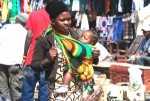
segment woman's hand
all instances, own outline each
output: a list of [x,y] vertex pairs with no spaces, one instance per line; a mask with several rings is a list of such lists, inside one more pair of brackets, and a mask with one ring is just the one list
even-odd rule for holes
[[56,59],[57,55],[57,51],[56,47],[52,46],[49,50],[49,54],[52,61],[54,61]]

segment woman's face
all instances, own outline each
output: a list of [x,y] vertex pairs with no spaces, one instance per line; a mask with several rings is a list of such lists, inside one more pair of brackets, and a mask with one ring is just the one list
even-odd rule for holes
[[61,34],[68,34],[69,31],[71,26],[71,17],[70,12],[66,11],[63,12],[56,17],[58,18],[56,18],[54,23],[54,27],[57,32]]

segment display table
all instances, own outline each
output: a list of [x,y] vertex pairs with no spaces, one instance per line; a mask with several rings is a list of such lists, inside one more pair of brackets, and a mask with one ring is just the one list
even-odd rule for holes
[[125,63],[113,62],[102,62],[96,65],[92,65],[95,67],[108,68],[112,66],[110,65],[119,65],[127,67],[133,67],[141,69],[150,69],[150,66],[145,66],[133,64],[129,63]]
[[111,62],[101,62],[100,64],[94,65],[93,64],[94,68],[102,68],[97,70],[100,70],[107,71],[106,74],[107,72],[107,76],[108,74],[112,82],[113,83],[124,82],[128,82],[129,80],[129,76],[128,69],[129,67],[138,68],[142,70],[142,76],[143,82],[146,88],[146,91],[149,92],[150,92],[150,74],[149,76],[150,72],[150,66],[144,66],[133,64],[127,63]]

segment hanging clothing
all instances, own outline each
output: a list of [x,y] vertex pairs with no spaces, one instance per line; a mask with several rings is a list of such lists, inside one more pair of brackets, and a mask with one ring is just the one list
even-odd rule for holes
[[63,1],[66,5],[70,5],[71,3],[71,1],[69,0],[63,0]]
[[72,11],[80,11],[80,1],[78,0],[73,0],[72,7]]
[[15,18],[20,12],[20,1],[18,0],[13,0],[10,2],[12,6],[10,6],[12,7],[8,9],[10,9],[9,12],[9,18],[11,22],[15,22]]
[[94,10],[92,0],[87,0],[87,5],[88,11],[90,11]]
[[133,39],[134,29],[131,22],[131,15],[129,14],[125,14],[123,18],[122,18],[124,25],[124,30],[123,39],[131,39],[129,40]]
[[113,15],[117,13],[118,11],[118,4],[119,0],[111,0],[111,8],[112,6],[111,11],[112,16]]
[[132,3],[133,3],[132,6],[134,6],[134,10],[138,11],[142,9],[144,6],[144,0],[133,0]]
[[104,5],[105,9],[105,14],[106,14],[110,13],[111,9],[111,0],[104,0],[104,3],[105,7]]
[[89,26],[87,14],[83,13],[85,14],[82,14],[81,23],[81,27],[80,25],[81,30],[89,30]]
[[103,16],[99,16],[98,18],[97,16],[96,27],[101,33],[100,32],[100,37],[107,37],[108,33],[107,28],[108,21],[107,17]]
[[108,33],[107,38],[108,41],[112,41],[111,40],[113,33],[113,16],[108,16],[107,18],[108,20],[107,25],[107,29]]
[[28,11],[29,13],[29,0],[23,0],[23,12],[27,13]]
[[76,12],[75,17],[76,21],[76,25],[74,26],[79,27],[81,23],[82,15],[80,12]]
[[122,4],[122,0],[119,0],[118,3],[118,12],[123,12]]
[[116,17],[113,19],[113,33],[112,40],[113,42],[117,42],[117,43],[121,41],[122,41],[123,37],[124,29],[124,25],[122,19],[122,17],[118,17],[120,16]]
[[9,10],[8,7],[8,2],[9,4],[8,0],[4,0],[3,2],[2,9],[2,22],[5,22],[7,19]]
[[2,7],[3,1],[0,1],[0,9],[2,9]]
[[85,13],[88,8],[86,7],[88,7],[87,4],[88,4],[87,1],[88,0],[80,0],[80,11],[84,13]]
[[150,3],[149,5],[143,8],[142,10],[138,11],[138,16],[139,20],[137,30],[136,29],[137,35],[143,35],[143,33],[141,29],[142,29],[142,25],[144,20],[150,19],[150,9],[149,11],[150,7]]
[[93,0],[94,9],[96,10],[98,16],[99,15],[103,15],[104,13],[105,8],[104,5],[104,0]]
[[[123,13],[126,14],[127,13],[131,13],[132,9],[132,0],[122,0]],[[143,0],[139,0],[141,1]]]
[[149,3],[150,5],[150,0],[144,0],[144,7],[146,7]]

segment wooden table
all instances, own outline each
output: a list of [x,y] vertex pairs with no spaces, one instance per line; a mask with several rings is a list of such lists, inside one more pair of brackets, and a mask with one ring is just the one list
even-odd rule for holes
[[150,92],[150,74],[149,76],[150,72],[150,66],[145,66],[133,64],[127,63],[112,62],[101,62],[100,64],[94,65],[92,66],[95,68],[100,68],[104,71],[107,71],[104,73],[107,73],[105,74],[109,76],[106,76],[111,78],[111,74],[109,74],[109,67],[113,66],[111,65],[116,65],[117,67],[117,65],[125,67],[126,68],[127,67],[131,68],[129,67],[133,68],[131,67],[136,68],[138,68],[142,70],[143,72],[142,71],[142,76],[143,82],[146,88],[146,91],[149,92]]
[[119,65],[128,67],[132,67],[142,69],[150,69],[150,66],[145,66],[133,64],[129,63],[125,63],[113,62],[102,62],[96,65],[92,65],[95,67],[106,68],[108,68],[112,65]]

